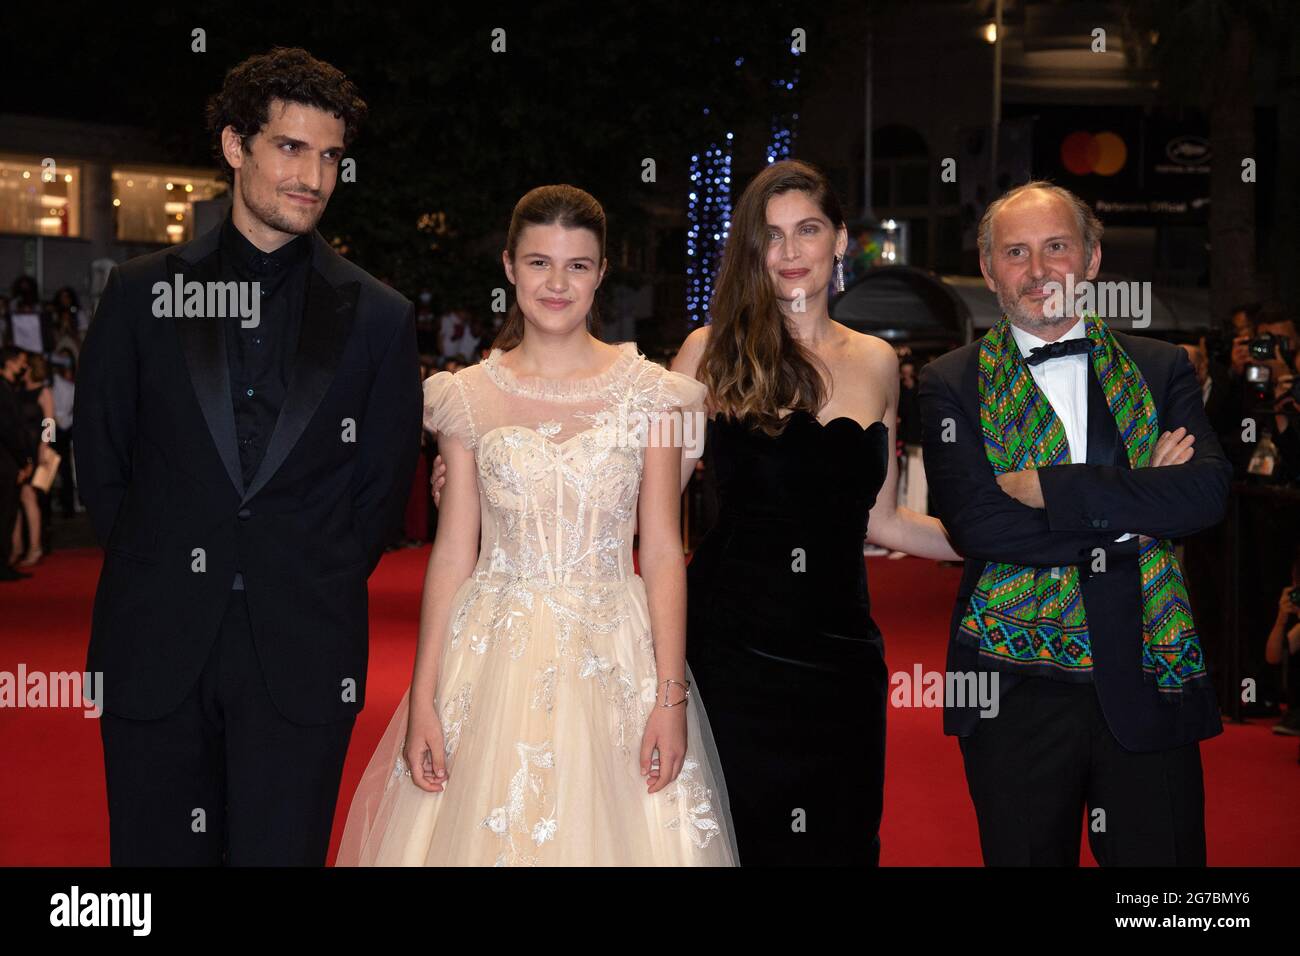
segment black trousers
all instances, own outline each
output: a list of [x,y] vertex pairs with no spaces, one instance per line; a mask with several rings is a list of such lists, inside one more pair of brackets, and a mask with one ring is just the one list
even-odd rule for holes
[[1078,866],[1081,825],[1086,825],[1091,852],[1101,866],[1205,866],[1206,858],[1203,781],[1199,742],[1163,751],[1140,753],[1123,750],[1107,727],[1093,683],[1072,684],[1036,677],[1016,686],[1001,700],[998,716],[980,720],[974,733],[959,740],[969,788],[977,816],[985,866]]
[[355,718],[309,727],[286,721],[274,707],[257,658],[244,591],[232,591],[218,635],[197,683],[177,710],[160,719],[143,721],[103,714],[100,719],[105,758],[110,824],[110,858],[113,866],[258,865],[325,865],[342,769]]

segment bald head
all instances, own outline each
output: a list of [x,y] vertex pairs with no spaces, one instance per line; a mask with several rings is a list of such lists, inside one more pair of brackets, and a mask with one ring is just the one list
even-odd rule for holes
[[1067,191],[1047,183],[1031,183],[1008,192],[990,205],[980,223],[981,269],[989,289],[996,292],[1000,306],[1013,325],[1051,342],[1073,327],[1078,318],[1068,310],[1056,316],[1044,314],[1044,304],[1050,296],[1048,283],[1066,284],[1069,275],[1075,284],[1095,278],[1101,261],[1100,224],[1082,201]]
[[988,205],[978,227],[978,244],[981,257],[988,258],[992,252],[993,223],[1001,211],[1008,206],[1030,199],[1041,199],[1048,196],[1054,197],[1067,205],[1075,217],[1083,241],[1086,254],[1090,256],[1094,247],[1099,245],[1104,228],[1087,203],[1071,191],[1044,180],[1034,180],[1011,189]]

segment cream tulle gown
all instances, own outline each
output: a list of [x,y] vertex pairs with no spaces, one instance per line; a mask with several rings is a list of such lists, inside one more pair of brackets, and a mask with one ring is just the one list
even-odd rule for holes
[[426,426],[456,436],[475,453],[481,525],[480,555],[473,575],[455,592],[435,694],[445,740],[449,781],[443,793],[423,792],[406,774],[402,755],[410,700],[404,696],[362,778],[350,808],[335,865],[739,865],[724,784],[702,700],[693,688],[687,709],[688,751],[679,779],[651,795],[639,770],[639,748],[656,693],[656,669],[644,581],[633,572],[632,541],[644,451],[634,429],[648,412],[682,410],[684,443],[702,442],[703,385],[646,360],[629,341],[606,371],[583,380],[560,383],[518,377],[498,363],[500,352],[457,373],[440,372],[424,381]]

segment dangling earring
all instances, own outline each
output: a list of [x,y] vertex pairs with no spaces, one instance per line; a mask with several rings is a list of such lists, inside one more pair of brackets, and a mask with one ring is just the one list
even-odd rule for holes
[[844,292],[845,288],[843,269],[843,255],[835,255],[836,264],[835,268],[836,278],[836,291],[840,293]]

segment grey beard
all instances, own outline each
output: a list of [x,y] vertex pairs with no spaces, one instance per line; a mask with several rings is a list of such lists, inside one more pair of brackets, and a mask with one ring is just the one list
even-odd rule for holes
[[1066,315],[1055,317],[1028,314],[1018,307],[1018,298],[999,287],[997,295],[999,305],[1012,325],[1032,334],[1052,329],[1064,324],[1072,324],[1078,316]]

